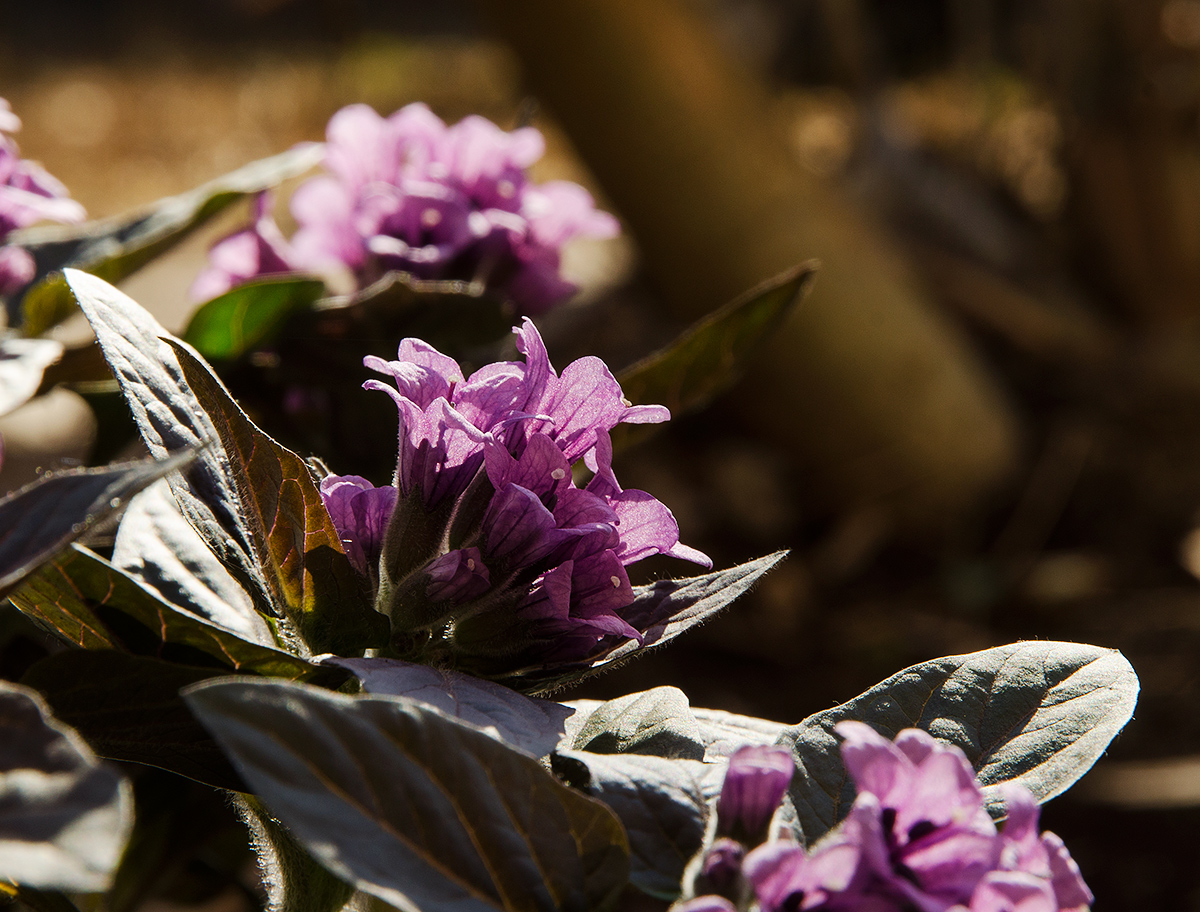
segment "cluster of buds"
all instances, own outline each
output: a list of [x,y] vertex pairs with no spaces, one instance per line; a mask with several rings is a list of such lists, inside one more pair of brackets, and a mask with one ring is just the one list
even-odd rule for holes
[[[394,653],[407,660],[454,666],[487,678],[585,662],[617,643],[642,639],[644,632],[622,613],[635,599],[625,566],[652,554],[665,554],[711,567],[708,557],[680,543],[678,525],[668,508],[644,491],[622,488],[613,473],[610,431],[619,423],[656,423],[670,417],[664,406],[631,406],[608,368],[596,357],[584,357],[556,374],[536,327],[528,319],[515,330],[524,361],[491,363],[465,378],[457,362],[418,339],[404,339],[393,362],[370,356],[363,363],[392,381],[368,380],[363,387],[390,394],[399,410],[399,452],[393,486],[376,487],[361,477],[330,475],[320,485],[325,502],[352,563],[374,583],[377,607],[392,620]],[[583,488],[575,484],[575,470],[585,468],[592,476]]]
[[526,171],[544,152],[544,139],[536,129],[527,127],[508,132],[476,115],[449,127],[419,102],[383,118],[366,105],[352,105],[336,113],[328,125],[324,164],[328,173],[303,183],[291,198],[291,210],[299,228],[289,242],[271,217],[269,197],[260,196],[254,224],[218,242],[210,252],[210,266],[196,279],[191,295],[204,300],[255,277],[296,272],[349,275],[359,288],[371,283],[390,270],[399,270],[420,279],[477,282],[514,304],[522,313],[539,314],[576,291],[559,273],[562,246],[577,236],[610,237],[619,229],[613,216],[595,209],[589,192],[568,180],[533,184]]
[[1005,789],[1007,820],[999,829],[989,815],[973,769],[963,753],[916,729],[904,730],[891,742],[862,722],[839,723],[843,761],[859,792],[845,820],[808,850],[787,837],[768,838],[769,821],[782,800],[794,771],[790,751],[772,747],[745,747],[732,756],[718,804],[715,835],[690,867],[684,899],[672,912],[797,912],[801,910],[844,912],[1084,912],[1094,899],[1062,841],[1051,832],[1038,833],[1038,806],[1032,794],[1022,785],[1010,782]]
[[86,216],[84,208],[71,198],[63,185],[36,163],[22,158],[17,145],[10,135],[20,129],[20,121],[6,100],[0,98],[0,296],[7,296],[19,290],[35,277],[35,264],[32,256],[20,246],[4,243],[11,233],[42,221],[69,223],[82,222]]

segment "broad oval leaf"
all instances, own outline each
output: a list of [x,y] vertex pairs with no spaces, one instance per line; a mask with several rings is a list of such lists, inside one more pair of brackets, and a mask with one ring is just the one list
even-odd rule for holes
[[325,287],[322,280],[306,277],[286,276],[267,278],[240,285],[205,303],[195,311],[182,337],[208,360],[232,360],[270,341],[292,315],[311,306],[324,295]]
[[245,785],[209,733],[193,716],[178,693],[184,687],[222,674],[222,670],[186,665],[108,650],[71,650],[54,654],[34,664],[22,678],[22,683],[39,691],[58,717],[73,727],[99,756],[158,767],[220,789],[245,790]]
[[37,692],[6,682],[0,682],[0,792],[5,798],[0,804],[0,880],[35,889],[93,892],[107,889],[120,858],[132,824],[132,796],[127,782],[99,762],[79,736],[53,718]]
[[323,669],[287,652],[251,642],[177,606],[168,603],[116,567],[85,548],[76,545],[47,564],[9,597],[14,605],[43,628],[67,642],[88,649],[111,649],[221,670],[249,672],[293,679],[306,679],[321,674]]
[[751,717],[720,710],[693,708],[692,712],[696,720],[700,738],[705,748],[705,760],[711,762],[721,759],[727,759],[739,748],[746,745],[773,745],[787,726],[781,723],[755,717]]
[[215,426],[189,386],[172,348],[163,341],[171,335],[141,306],[109,284],[93,276],[70,269],[64,274],[125,396],[143,440],[152,455],[159,459],[183,450],[198,450],[197,459],[184,474],[169,479],[182,512],[216,555],[250,593],[259,612],[272,617],[283,613],[273,604],[267,581],[256,561],[252,532],[240,514],[240,505],[233,481],[227,476],[227,460],[219,445]]
[[403,910],[599,910],[614,902],[629,875],[628,842],[618,820],[607,807],[559,783],[537,760],[427,706],[399,697],[350,697],[283,682],[227,680],[199,684],[185,692],[189,705],[227,751],[246,781],[316,858],[337,876]]
[[865,721],[889,737],[909,726],[921,728],[964,751],[985,788],[1015,779],[1027,786],[1041,802],[1063,792],[1088,770],[1132,716],[1139,688],[1137,676],[1119,651],[1079,644],[1036,641],[1013,644],[966,655],[938,659],[907,668],[845,704],[812,716],[781,734],[778,743],[792,748],[798,769],[789,793],[806,841],[817,839],[845,815],[854,799],[854,788],[843,767],[833,726],[843,720]]
[[448,715],[479,727],[501,740],[538,757],[544,757],[557,747],[564,735],[567,719],[574,712],[572,708],[552,701],[529,697],[496,683],[461,673],[388,658],[333,658],[324,659],[323,664],[347,669],[357,677],[366,692],[380,695],[401,696],[435,708]]
[[[666,405],[675,417],[700,409],[738,380],[758,348],[782,322],[808,291],[817,266],[811,262],[793,268],[765,282],[694,324],[668,346],[627,368],[618,377],[624,395],[633,403]],[[618,449],[654,432],[652,425],[620,425],[612,431],[613,449]]]
[[275,646],[274,639],[266,622],[254,609],[250,596],[224,568],[181,513],[167,481],[159,480],[134,497],[121,518],[113,546],[112,563],[173,605],[180,606],[249,641],[267,646]]
[[685,694],[676,687],[664,686],[610,700],[595,707],[575,734],[573,746],[578,750],[601,754],[638,754],[681,759],[704,760],[705,748],[700,739],[700,731]]
[[567,750],[552,755],[552,768],[560,778],[609,806],[621,821],[629,838],[631,857],[630,882],[642,892],[666,900],[678,898],[686,864],[702,847],[710,809],[701,784],[708,771],[704,763],[636,754],[607,755]]
[[242,519],[250,528],[250,539],[258,565],[276,602],[301,633],[308,648],[316,653],[361,654],[365,648],[386,645],[389,631],[388,620],[374,609],[366,589],[366,580],[351,566],[308,464],[260,430],[237,405],[208,366],[180,341],[169,339],[186,379],[210,418],[228,462],[225,470],[237,494]]
[[67,267],[81,268],[109,282],[120,281],[154,258],[166,252],[203,223],[241,197],[268,189],[317,165],[324,151],[319,144],[307,144],[247,165],[183,194],[158,201],[147,212],[74,226],[40,226],[10,235],[6,241],[24,246],[34,257],[36,264],[35,281],[22,298],[13,295],[9,311],[9,325],[23,325],[27,336],[39,335],[73,313],[76,303],[62,276],[50,274]]
[[136,493],[172,471],[186,467],[195,458],[192,452],[157,461],[140,461],[101,468],[51,472],[0,500],[0,598],[75,540],[123,508]]
[[0,415],[7,414],[33,397],[40,387],[46,369],[61,358],[65,347],[58,341],[43,339],[30,339],[6,336],[0,340]]

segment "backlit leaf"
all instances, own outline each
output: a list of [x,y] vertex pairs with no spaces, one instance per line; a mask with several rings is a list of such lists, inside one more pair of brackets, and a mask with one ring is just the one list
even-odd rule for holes
[[66,641],[88,649],[115,649],[139,655],[148,655],[180,663],[231,671],[251,672],[293,679],[319,675],[321,668],[281,650],[251,642],[177,606],[169,604],[116,567],[90,551],[75,545],[62,555],[49,562],[9,597],[15,606],[45,629]]
[[271,591],[255,557],[257,552],[250,528],[240,513],[241,504],[226,470],[228,460],[222,450],[215,426],[187,383],[173,349],[164,340],[171,335],[140,305],[101,279],[69,269],[64,273],[126,398],[140,434],[151,454],[160,460],[173,452],[196,450],[199,456],[184,474],[168,479],[182,512],[218,558],[248,590],[260,614],[282,617],[282,607],[273,604]]
[[188,383],[207,412],[229,462],[226,468],[240,502],[240,515],[251,528],[250,541],[276,603],[281,604],[314,653],[360,654],[365,647],[385,645],[388,634],[387,620],[373,609],[365,589],[365,580],[352,568],[309,468],[301,458],[259,430],[234,401],[210,369],[177,340],[170,340]]

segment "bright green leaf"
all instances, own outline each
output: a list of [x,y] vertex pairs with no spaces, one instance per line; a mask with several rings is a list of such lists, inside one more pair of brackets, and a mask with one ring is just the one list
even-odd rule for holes
[[209,360],[232,360],[269,341],[293,314],[309,307],[324,294],[325,286],[321,280],[303,277],[275,277],[240,285],[202,305],[193,315],[182,338]]

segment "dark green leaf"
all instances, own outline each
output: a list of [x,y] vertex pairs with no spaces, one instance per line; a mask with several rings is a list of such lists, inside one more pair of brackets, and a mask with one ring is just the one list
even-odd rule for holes
[[7,242],[22,245],[36,258],[36,280],[21,299],[14,295],[12,301],[21,307],[10,306],[10,326],[23,324],[26,335],[36,337],[74,312],[75,302],[62,276],[51,273],[69,267],[85,270],[109,282],[118,282],[175,245],[204,222],[240,198],[274,186],[317,165],[323,153],[320,146],[307,145],[250,164],[181,195],[160,200],[145,213],[74,226],[43,226],[9,235]]
[[434,281],[417,279],[405,273],[392,271],[371,285],[351,295],[328,299],[321,316],[327,332],[337,337],[398,338],[406,336],[418,337],[447,353],[460,355],[472,347],[495,342],[511,329],[514,314],[511,307],[486,294],[483,285],[456,281]]
[[588,910],[604,908],[614,901],[629,877],[628,840],[609,808],[561,784],[531,756],[510,748],[486,734],[408,699],[393,697],[348,697],[298,685],[249,680],[210,682],[190,689],[185,695],[194,711],[216,736],[264,803],[331,872],[400,909],[493,910]]
[[[770,336],[807,292],[816,269],[815,264],[809,263],[794,268],[768,281],[697,322],[666,348],[650,355],[622,372],[618,378],[625,396],[635,404],[661,404],[667,406],[675,417],[700,409],[738,380],[763,341]],[[612,431],[614,449],[625,446],[652,432],[653,426],[620,425]]]
[[169,604],[180,606],[249,641],[269,646],[276,645],[269,626],[255,610],[248,594],[224,568],[181,513],[168,483],[161,479],[133,498],[120,521],[113,548],[112,563],[156,592]]
[[962,656],[942,658],[908,668],[841,706],[816,714],[782,733],[778,742],[793,749],[798,769],[789,794],[806,839],[811,843],[843,817],[853,802],[854,790],[842,764],[833,725],[844,720],[863,720],[890,737],[904,728],[917,727],[964,750],[984,787],[1014,780],[1024,783],[1041,802],[1064,791],[1089,769],[1131,717],[1138,693],[1138,680],[1131,666],[1118,651],[1086,645],[1038,641],[1019,643]]
[[29,888],[91,892],[106,889],[118,862],[132,823],[132,801],[127,783],[97,760],[78,735],[52,718],[38,693],[7,682],[0,682],[0,792],[5,796],[0,812],[0,879]]
[[126,398],[143,439],[152,456],[162,459],[172,452],[198,450],[198,456],[187,472],[169,479],[181,511],[219,559],[249,591],[259,612],[269,616],[282,616],[282,608],[274,605],[267,582],[256,560],[256,546],[249,526],[240,513],[240,504],[231,479],[226,476],[227,459],[220,446],[215,426],[187,383],[173,349],[162,340],[173,337],[140,305],[101,279],[69,269],[64,273]]
[[287,276],[263,279],[238,286],[202,305],[193,315],[182,337],[208,360],[231,360],[269,342],[292,314],[309,307],[324,294],[325,284],[319,279]]
[[572,709],[557,702],[528,697],[499,684],[456,672],[387,658],[326,659],[325,664],[348,669],[357,676],[365,691],[374,694],[406,697],[481,728],[503,741],[539,757],[549,754],[561,741]]
[[183,373],[214,426],[228,463],[226,470],[240,501],[240,515],[250,528],[255,557],[271,589],[276,604],[282,605],[313,653],[360,654],[366,647],[386,645],[389,630],[386,619],[375,610],[365,589],[365,580],[350,564],[307,463],[258,429],[235,403],[207,365],[194,356],[182,342],[167,340],[174,348]]
[[705,752],[696,720],[691,711],[686,694],[674,687],[662,686],[644,692],[632,694],[602,703],[592,711],[575,736],[574,747],[579,750],[603,754],[630,753],[680,759],[703,760]]
[[251,642],[165,601],[119,569],[83,547],[72,546],[67,552],[47,564],[10,597],[14,605],[45,629],[74,644],[89,649],[112,649],[226,671],[234,670],[295,679],[309,678],[320,673],[322,669],[286,652]]
[[107,650],[71,650],[51,655],[30,667],[21,682],[40,691],[57,716],[77,730],[96,753],[104,757],[156,766],[219,788],[242,790],[246,787],[206,729],[196,721],[178,693],[181,688],[221,674],[220,670],[179,664]]
[[552,768],[559,777],[612,808],[624,826],[630,842],[631,883],[646,894],[671,901],[678,897],[685,866],[702,846],[709,810],[699,781],[706,771],[703,763],[632,754],[609,756],[579,751],[564,751],[551,756]]
[[0,598],[5,595],[43,564],[91,529],[123,508],[136,493],[170,472],[185,467],[195,457],[191,452],[159,461],[143,461],[94,469],[71,470],[47,473],[32,483],[0,500]]

